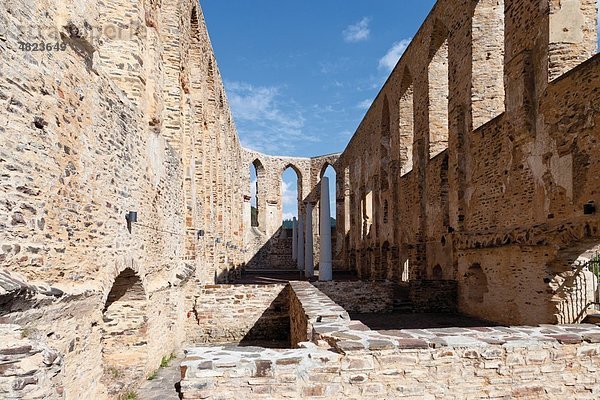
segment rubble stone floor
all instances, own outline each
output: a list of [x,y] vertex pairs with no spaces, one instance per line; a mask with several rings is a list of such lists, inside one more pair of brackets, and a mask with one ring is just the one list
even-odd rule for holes
[[495,323],[455,313],[406,313],[395,312],[391,313],[350,313],[350,319],[360,321],[372,330],[380,332],[384,334],[389,334],[394,331],[404,329],[426,329],[430,328],[471,327],[483,327],[498,326]]
[[171,361],[167,367],[159,369],[157,375],[153,380],[149,380],[143,383],[141,387],[137,390],[138,400],[179,400],[180,398],[176,388],[176,384],[178,386],[181,379],[180,364],[182,362],[182,358],[178,358]]

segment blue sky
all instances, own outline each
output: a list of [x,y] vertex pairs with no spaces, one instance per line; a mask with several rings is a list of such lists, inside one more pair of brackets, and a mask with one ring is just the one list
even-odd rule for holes
[[[346,0],[305,0],[301,1],[247,0],[202,0],[202,5],[211,39],[242,142],[247,147],[270,154],[294,156],[314,156],[342,151],[364,115],[368,106],[378,92],[405,45],[412,38],[433,5],[433,0],[414,2],[391,0],[370,1]],[[393,55],[387,53],[395,48]]]
[[[344,151],[343,150],[393,67],[431,9],[435,0],[423,0],[416,2],[392,0],[369,1],[347,0],[309,0],[297,1],[253,0],[202,0],[201,4],[241,141],[244,146],[267,154],[308,157]],[[284,180],[284,214],[287,218],[295,214],[295,177],[288,173]],[[334,185],[335,179],[330,176],[330,184]]]

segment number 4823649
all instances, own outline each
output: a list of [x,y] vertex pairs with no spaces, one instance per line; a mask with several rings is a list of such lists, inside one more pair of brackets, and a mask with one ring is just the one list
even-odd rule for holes
[[19,42],[19,49],[23,51],[45,51],[49,52],[52,51],[65,51],[67,46],[65,43],[46,43],[42,42],[38,43]]

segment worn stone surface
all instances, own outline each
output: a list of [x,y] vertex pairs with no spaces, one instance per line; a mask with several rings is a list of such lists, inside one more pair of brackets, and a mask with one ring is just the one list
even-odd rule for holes
[[[186,294],[197,292],[194,282],[209,284],[226,279],[244,263],[241,205],[241,149],[199,5],[188,0],[159,3],[155,1],[40,1],[33,6],[26,1],[16,0],[0,4],[0,188],[0,323],[14,322],[47,339],[47,344],[63,357],[60,371],[43,380],[47,390],[59,387],[61,399],[102,399],[126,393],[160,365],[161,358],[179,349],[184,341],[186,312],[194,308]],[[19,49],[19,42],[65,44],[64,50],[28,51]],[[125,217],[129,211],[137,211],[137,221],[128,229]],[[25,380],[17,385],[27,392],[36,385]]]
[[292,320],[305,321],[300,331],[292,335],[300,339],[304,333],[310,341],[296,343],[297,348],[285,350],[228,346],[194,347],[186,350],[186,358],[182,364],[182,393],[184,399],[199,399],[236,398],[240,396],[259,397],[266,392],[272,399],[317,397],[334,399],[345,398],[361,399],[374,394],[388,398],[426,398],[437,399],[460,398],[538,398],[551,399],[574,398],[594,398],[600,391],[600,379],[596,373],[600,355],[600,347],[593,339],[600,331],[600,327],[591,324],[469,328],[408,329],[398,331],[403,337],[386,335],[367,329],[355,329],[359,324],[338,311],[340,307],[307,282],[291,282]]
[[[289,311],[292,351],[239,347],[198,360],[201,373],[186,394],[202,397],[223,382],[220,398],[276,397],[288,389],[291,396],[443,398],[452,392],[458,397],[598,398],[598,331],[593,326],[547,325],[582,321],[597,283],[583,264],[600,244],[600,213],[583,213],[599,203],[600,57],[596,55],[596,13],[594,0],[438,0],[343,152],[309,159],[256,154],[240,145],[200,7],[195,1],[40,1],[8,0],[0,4],[0,345],[0,396],[12,398],[106,399],[128,394],[187,340],[204,341],[243,340],[267,310],[268,327],[281,326]],[[291,239],[281,236],[281,173],[290,166],[300,175],[299,212],[312,208],[314,259],[318,259],[319,180],[327,164],[336,169],[337,228],[334,237],[334,268],[352,271],[366,281],[412,282],[413,307],[447,306],[481,318],[523,327],[453,330],[405,330],[387,336],[349,318],[348,312],[308,283],[291,283],[288,302],[276,302],[283,289],[208,287],[237,278],[243,268],[291,269]],[[259,228],[250,227],[249,166],[259,165]],[[58,42],[58,51],[24,51],[18,43]],[[384,294],[371,298],[373,309],[389,307]],[[126,223],[128,212],[137,212],[137,222]]]

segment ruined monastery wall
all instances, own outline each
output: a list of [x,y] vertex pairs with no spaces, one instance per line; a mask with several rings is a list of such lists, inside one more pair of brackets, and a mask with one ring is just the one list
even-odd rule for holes
[[[576,317],[562,313],[573,295],[572,278],[575,258],[600,241],[597,214],[584,214],[583,208],[590,200],[598,204],[597,181],[598,124],[600,116],[596,105],[600,81],[598,56],[594,56],[597,44],[595,1],[585,0],[567,2],[530,0],[476,1],[438,1],[383,87],[335,167],[345,175],[344,205],[349,212],[350,226],[345,229],[344,259],[364,279],[448,279],[458,281],[459,309],[466,313],[506,323],[574,322]],[[577,244],[586,241],[587,249]]]
[[[191,1],[129,3],[117,0],[105,2],[39,1],[36,7],[18,0],[5,2],[0,6],[0,171],[0,262],[3,272],[1,322],[16,322],[33,338],[43,338],[62,360],[59,371],[44,381],[50,390],[44,398],[99,399],[128,390],[114,385],[112,377],[123,376],[133,386],[157,368],[162,357],[180,348],[185,330],[185,294],[199,283],[210,283],[226,277],[243,263],[240,177],[241,150],[199,5]],[[36,52],[19,49],[19,42],[43,42],[65,42],[64,50]],[[34,392],[34,382],[8,392],[13,399]],[[136,210],[137,220],[128,231],[125,215]],[[3,376],[21,368],[18,362],[2,372]],[[135,342],[128,342],[135,331]]]

